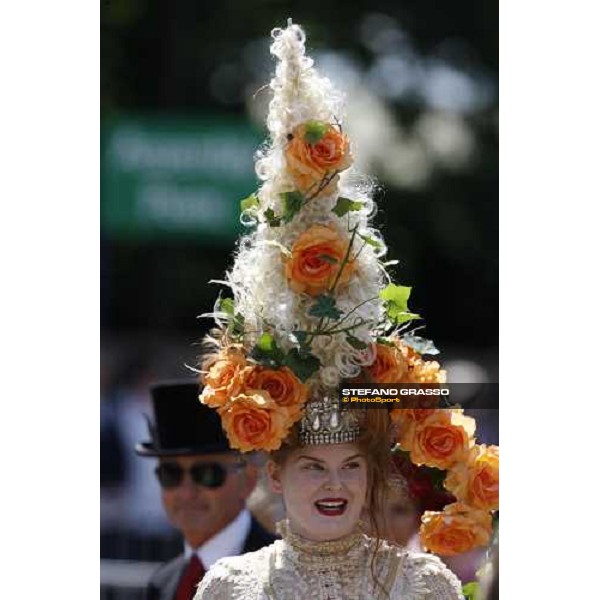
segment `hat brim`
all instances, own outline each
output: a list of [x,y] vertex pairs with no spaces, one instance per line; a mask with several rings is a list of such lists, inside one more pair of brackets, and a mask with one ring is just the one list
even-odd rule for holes
[[216,445],[199,447],[195,446],[170,449],[163,449],[157,448],[150,442],[144,442],[136,444],[135,449],[136,454],[140,456],[150,457],[184,456],[223,453],[230,453],[234,451],[230,448],[224,447],[221,445]]

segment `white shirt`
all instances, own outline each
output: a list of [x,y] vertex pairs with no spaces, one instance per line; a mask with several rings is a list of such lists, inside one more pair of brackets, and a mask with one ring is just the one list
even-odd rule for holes
[[233,521],[198,548],[194,549],[186,543],[184,545],[185,560],[189,560],[193,554],[196,554],[201,561],[206,571],[218,560],[224,557],[236,556],[241,554],[246,539],[249,533],[251,526],[251,515],[247,509],[243,509]]

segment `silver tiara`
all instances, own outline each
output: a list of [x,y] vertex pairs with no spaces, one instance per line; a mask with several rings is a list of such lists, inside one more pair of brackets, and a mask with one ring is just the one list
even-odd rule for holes
[[300,423],[300,441],[301,445],[336,444],[354,442],[359,437],[361,421],[359,411],[344,408],[337,397],[323,395],[308,402],[303,416]]

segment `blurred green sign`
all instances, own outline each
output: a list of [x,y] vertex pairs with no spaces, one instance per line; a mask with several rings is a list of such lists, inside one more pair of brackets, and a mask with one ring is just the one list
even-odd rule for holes
[[243,119],[223,118],[152,117],[146,116],[105,120],[102,125],[101,218],[103,235],[116,239],[182,237],[230,244],[242,229],[239,223],[239,201],[257,188],[253,157],[263,139],[259,132]]

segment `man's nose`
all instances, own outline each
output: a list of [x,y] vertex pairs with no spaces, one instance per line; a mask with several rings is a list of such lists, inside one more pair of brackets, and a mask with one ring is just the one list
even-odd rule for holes
[[189,473],[186,472],[182,481],[178,488],[178,492],[180,496],[187,498],[196,496],[199,490],[199,486],[193,481]]

